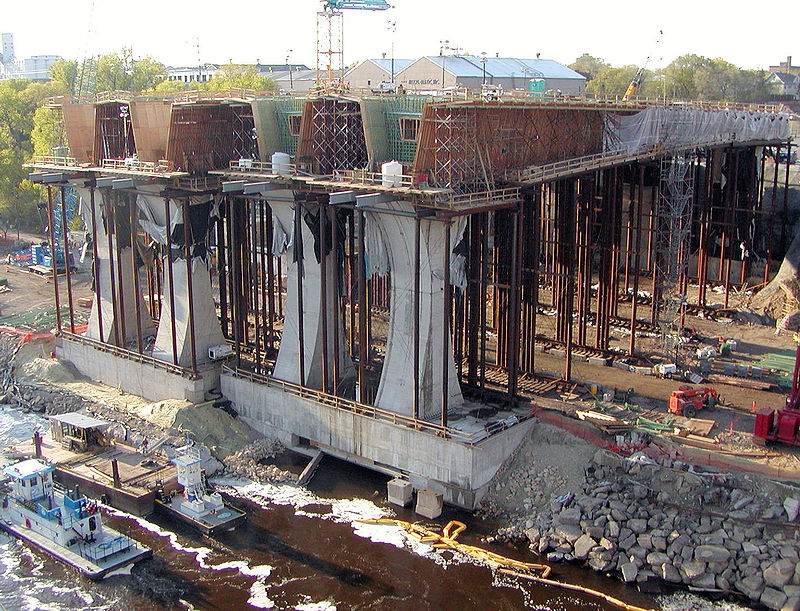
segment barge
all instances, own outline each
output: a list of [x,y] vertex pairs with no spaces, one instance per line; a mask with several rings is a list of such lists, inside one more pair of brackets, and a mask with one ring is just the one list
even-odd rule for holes
[[56,491],[53,484],[53,466],[38,459],[28,459],[7,467],[3,471],[8,479],[0,507],[0,527],[17,537],[39,548],[78,570],[90,579],[100,580],[110,572],[135,563],[152,555],[152,551],[129,537],[103,525],[98,505],[80,494],[77,488],[64,492]]
[[178,484],[184,488],[181,492],[175,491],[169,494],[158,494],[155,499],[155,509],[162,513],[185,523],[207,535],[211,535],[234,528],[246,520],[246,514],[224,502],[220,493],[212,491],[208,486],[202,466],[204,461],[197,447],[190,444],[180,449],[172,459],[177,469]]

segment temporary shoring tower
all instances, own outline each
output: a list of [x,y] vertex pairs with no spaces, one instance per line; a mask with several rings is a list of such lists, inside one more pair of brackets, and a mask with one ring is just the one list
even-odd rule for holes
[[384,0],[324,0],[323,10],[317,13],[317,85],[324,89],[337,85],[344,76],[343,46],[344,38],[342,9],[379,11],[386,10],[392,7]]
[[657,252],[654,303],[659,305],[658,323],[661,331],[663,350],[671,355],[677,347],[681,330],[681,311],[686,301],[685,286],[689,257],[689,237],[692,223],[695,165],[695,156],[693,152],[684,152],[671,157],[663,157],[660,162],[660,177],[657,206],[658,214],[658,223],[656,237]]

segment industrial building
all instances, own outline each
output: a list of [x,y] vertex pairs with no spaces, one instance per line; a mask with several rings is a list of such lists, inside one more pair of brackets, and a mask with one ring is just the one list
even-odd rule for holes
[[[58,354],[91,378],[155,400],[174,397],[202,400],[208,390],[219,388],[247,423],[296,449],[314,448],[442,493],[446,502],[473,509],[497,470],[531,428],[531,406],[542,393],[571,388],[573,359],[606,364],[623,357],[635,364],[639,331],[676,337],[687,315],[706,312],[706,288],[715,283],[727,294],[753,277],[768,279],[787,246],[785,200],[764,196],[768,164],[775,184],[788,179],[789,117],[776,109],[604,102],[581,99],[434,97],[420,95],[231,97],[224,94],[190,94],[171,100],[115,95],[90,103],[56,100],[69,142],[70,155],[33,159],[30,180],[47,186],[51,220],[70,187],[81,195],[81,215],[91,238],[95,294],[87,331],[77,333],[70,276],[53,275],[56,304],[70,306],[59,322]],[[563,357],[563,370],[547,373],[536,362],[543,348]],[[764,255],[765,267],[742,257],[741,247]],[[630,332],[624,346],[612,345],[612,328]],[[700,286],[696,304],[684,299],[689,282]]]
[[345,73],[345,79],[355,89],[369,89],[383,82],[392,82],[408,91],[432,91],[450,88],[480,89],[485,83],[507,90],[518,89],[528,90],[531,81],[543,81],[540,90],[560,91],[564,95],[581,95],[585,90],[586,80],[584,76],[553,60],[543,59],[527,59],[461,55],[423,56],[415,60],[382,58],[364,60]]

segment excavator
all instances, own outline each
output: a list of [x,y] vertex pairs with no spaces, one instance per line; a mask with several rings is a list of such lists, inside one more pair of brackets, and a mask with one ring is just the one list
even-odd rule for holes
[[792,445],[800,445],[800,345],[798,345],[796,357],[791,390],[784,407],[778,411],[767,408],[760,411],[756,416],[753,441],[762,445],[769,441],[781,442]]

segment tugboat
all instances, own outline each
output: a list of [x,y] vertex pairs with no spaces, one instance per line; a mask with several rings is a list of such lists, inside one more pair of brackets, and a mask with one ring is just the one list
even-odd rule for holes
[[225,530],[230,530],[246,520],[246,514],[224,503],[220,494],[209,489],[202,466],[203,459],[197,446],[190,444],[178,450],[172,461],[176,466],[178,482],[183,488],[182,493],[162,494],[155,499],[155,507],[164,513],[181,520],[209,536]]
[[80,494],[77,488],[67,492],[54,491],[52,475],[55,467],[35,457],[4,468],[3,472],[8,478],[7,489],[2,492],[3,497],[0,506],[0,527],[78,569],[90,579],[99,580],[111,571],[139,561],[152,555],[152,550],[108,527],[104,527],[99,509],[96,504]]

